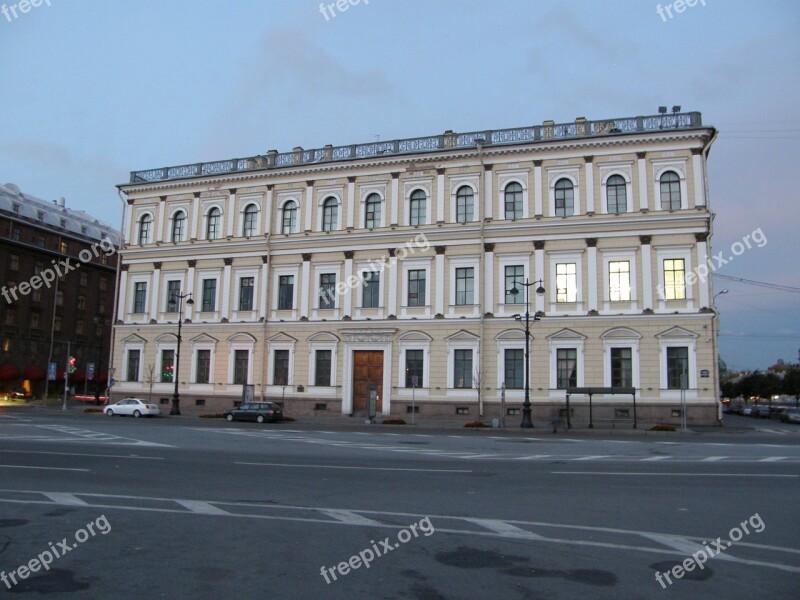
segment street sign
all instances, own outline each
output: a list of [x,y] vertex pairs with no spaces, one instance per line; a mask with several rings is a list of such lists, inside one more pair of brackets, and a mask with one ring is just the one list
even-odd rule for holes
[[116,383],[116,380],[113,378],[111,378],[109,382],[109,387],[113,387]]
[[53,362],[50,362],[48,366],[48,380],[51,381],[55,381],[57,377],[57,363]]
[[710,374],[709,370],[704,369],[700,371],[700,377],[703,378],[707,378],[711,375]]
[[94,379],[95,368],[95,364],[93,363],[88,363],[87,365],[86,374],[86,378],[90,381]]

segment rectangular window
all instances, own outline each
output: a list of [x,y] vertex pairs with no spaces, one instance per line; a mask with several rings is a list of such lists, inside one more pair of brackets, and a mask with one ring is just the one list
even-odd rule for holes
[[168,350],[162,350],[161,357],[161,375],[160,382],[173,382],[175,364],[174,363],[175,351],[170,349]]
[[504,355],[504,359],[505,383],[506,389],[524,389],[524,351],[521,349],[506,349]]
[[253,310],[254,290],[254,277],[240,277],[239,300],[239,306],[238,310],[243,311],[249,311]]
[[332,354],[332,350],[316,350],[315,371],[315,386],[331,386],[331,374]]
[[134,288],[134,296],[133,313],[141,314],[146,312],[146,300],[147,282],[136,282]]
[[611,387],[633,387],[632,370],[632,348],[611,348]]
[[[505,266],[505,304],[524,304],[525,300],[525,287],[521,284],[525,284],[524,269],[523,265]],[[514,289],[518,293],[511,293]]]
[[577,349],[572,348],[557,349],[557,389],[564,389],[577,386]]
[[320,274],[319,291],[319,309],[335,309],[335,302],[336,274]]
[[82,311],[86,309],[86,297],[82,295],[79,295],[77,301],[77,309]]
[[380,272],[362,272],[363,280],[362,307],[367,308],[377,308],[380,304]]
[[15,241],[20,241],[21,239],[21,232],[20,228],[16,227],[12,227],[12,240]]
[[[53,325],[54,331],[58,332],[62,332],[62,318],[60,315],[56,315],[53,321]],[[6,323],[9,324],[8,319],[8,314],[7,312]],[[10,323],[13,324],[13,316]]]
[[664,279],[664,295],[666,300],[682,300],[686,298],[685,279],[685,268],[684,259],[667,259],[663,261]]
[[76,319],[75,324],[75,334],[78,335],[84,335],[84,333],[85,323],[83,319]]
[[456,349],[454,352],[454,388],[472,388],[472,373],[473,351],[470,349]]
[[[29,327],[33,329],[39,329],[40,325],[40,318],[39,313],[35,312],[31,312],[29,318]],[[78,331],[78,327],[76,323],[76,333],[78,334],[82,333],[83,322],[84,321],[80,320],[77,322],[81,323],[81,331]]]
[[456,305],[469,305],[473,304],[474,288],[474,267],[456,268]]
[[210,357],[211,351],[207,349],[202,349],[197,351],[196,360],[196,383],[207,384],[210,380]]
[[140,380],[139,379],[140,350],[128,350],[127,373],[127,381],[135,382]]
[[7,307],[5,313],[4,323],[7,325],[16,325],[16,312],[15,308],[11,307]]
[[609,297],[610,301],[631,301],[630,265],[630,261],[611,261],[609,264]]
[[19,267],[19,256],[15,254],[11,254],[9,260],[9,270],[14,271],[18,271]]
[[249,350],[235,350],[234,359],[234,369],[233,384],[237,384],[244,385],[248,383]]
[[688,347],[667,347],[667,383],[668,389],[689,389],[688,356]]
[[278,310],[291,310],[293,307],[293,299],[294,275],[283,275],[279,277],[278,304]]
[[557,289],[556,296],[556,301],[562,303],[577,302],[577,272],[575,263],[558,263],[556,266],[556,285]]
[[82,272],[79,277],[79,284],[82,286],[87,286],[88,284],[88,276],[86,272]]
[[202,306],[201,310],[204,312],[211,312],[215,311],[216,303],[216,289],[217,283],[216,279],[204,279],[202,287]]
[[60,241],[60,250],[62,254],[67,254],[68,252],[68,244],[66,241],[62,241],[61,243]]
[[[417,388],[424,387],[423,375],[424,371],[424,350],[406,350],[406,366],[405,387],[408,388],[416,387]],[[417,379],[414,386],[414,375]]]
[[107,291],[108,287],[108,278],[104,277],[101,277],[99,281],[99,290],[102,291]]
[[423,268],[419,270],[408,270],[408,306],[411,307],[426,306],[426,272]]
[[275,350],[274,353],[273,380],[273,385],[288,385],[289,379],[289,350]]
[[166,307],[166,312],[171,313],[178,313],[178,301],[177,297],[181,292],[181,281],[177,280],[171,280],[167,282]]

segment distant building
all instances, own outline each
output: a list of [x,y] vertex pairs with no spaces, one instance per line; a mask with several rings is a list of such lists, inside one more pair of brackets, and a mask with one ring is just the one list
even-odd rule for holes
[[[116,271],[116,250],[119,243],[119,232],[82,211],[66,208],[64,198],[48,202],[23,193],[15,184],[0,185],[0,337],[0,394],[23,387],[34,396],[40,396],[45,392],[49,360],[57,363],[57,380],[49,384],[50,393],[63,393],[68,341],[70,354],[76,358],[75,371],[69,378],[78,393],[106,388]],[[94,375],[86,373],[88,363],[94,363]]]
[[[691,422],[712,423],[718,416],[710,282],[695,272],[708,258],[711,215],[706,186],[706,156],[716,131],[702,124],[699,112],[651,116],[531,126],[321,148],[132,172],[129,184],[119,186],[128,199],[114,354],[120,395],[153,393],[167,404],[174,385],[177,307],[169,302],[177,293],[191,293],[195,304],[182,306],[183,331],[179,373],[182,404],[216,410],[236,404],[245,384],[253,384],[256,397],[284,401],[286,413],[364,414],[371,389],[380,414],[438,416],[469,419],[500,416],[503,386],[507,416],[520,414],[525,378],[525,331],[514,316],[526,313],[524,281],[531,283],[529,312],[542,318],[531,327],[530,384],[534,420],[543,421],[564,407],[568,387],[636,387],[639,420],[678,423],[683,393]],[[633,418],[632,397],[596,394],[593,419],[628,422]],[[574,422],[588,422],[587,396],[572,397]]]

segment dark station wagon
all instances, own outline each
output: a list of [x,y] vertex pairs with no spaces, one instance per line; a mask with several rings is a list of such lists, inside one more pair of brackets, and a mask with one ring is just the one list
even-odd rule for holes
[[282,410],[277,404],[270,402],[254,402],[243,404],[238,407],[224,411],[223,414],[227,421],[231,422],[235,420],[248,421],[254,421],[260,423],[267,421],[275,422],[281,420],[283,416]]

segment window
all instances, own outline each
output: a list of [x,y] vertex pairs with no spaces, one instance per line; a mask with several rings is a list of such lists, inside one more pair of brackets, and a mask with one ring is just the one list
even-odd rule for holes
[[610,301],[631,301],[630,271],[630,261],[609,261],[609,289]]
[[44,211],[40,210],[37,211],[37,216],[38,220],[43,220],[44,218]]
[[322,231],[328,232],[332,231],[336,228],[338,219],[338,204],[336,198],[330,197],[323,202],[323,208]]
[[372,229],[380,226],[381,218],[381,199],[378,194],[372,193],[366,198],[365,228]]
[[134,294],[133,313],[139,313],[137,314],[145,313],[146,309],[146,302],[147,282],[137,282],[134,286]]
[[[33,329],[39,329],[40,325],[40,318],[39,313],[35,312],[31,312],[29,319],[29,327]],[[81,331],[79,331],[76,323],[76,333],[78,334],[82,333],[83,321],[80,320],[78,321],[81,325]]]
[[16,325],[16,309],[12,307],[7,307],[5,312],[5,316],[4,323],[7,325]]
[[419,270],[408,270],[408,306],[413,307],[426,306],[426,272],[423,268]]
[[78,295],[77,305],[77,309],[80,310],[85,310],[86,308],[86,297],[82,295]]
[[573,348],[561,348],[557,350],[557,389],[564,389],[577,386],[577,349]]
[[258,226],[257,222],[258,208],[256,204],[250,204],[244,209],[243,230],[243,237],[249,237],[256,235]]
[[9,260],[9,270],[12,271],[18,271],[19,267],[19,256],[15,254],[11,254]]
[[[76,319],[75,324],[75,331],[76,335],[84,335],[84,333],[85,323],[83,319]],[[38,314],[37,316],[37,321],[38,319]]]
[[521,349],[505,349],[504,356],[505,383],[506,389],[524,389],[524,351]]
[[[32,300],[35,304],[41,302],[42,294],[42,290],[40,289],[35,289],[37,290],[33,290],[32,296]],[[99,308],[104,308],[102,304],[100,304]]]
[[204,279],[202,287],[202,306],[201,310],[204,312],[213,312],[216,308],[216,295],[217,279]]
[[668,389],[689,389],[688,372],[688,347],[683,346],[677,347],[667,347],[667,383]]
[[[39,276],[44,269],[44,263],[40,262],[37,262],[34,266],[34,274]],[[12,270],[16,270],[18,269],[14,269]],[[12,262],[13,264],[13,259]]]
[[632,356],[632,352],[631,348],[611,348],[611,387],[633,387]]
[[137,382],[139,379],[140,351],[141,350],[128,350],[127,373],[127,381]]
[[147,244],[150,239],[150,234],[153,220],[151,215],[146,214],[141,217],[139,224],[139,228],[138,243],[141,245]]
[[283,275],[279,277],[278,304],[278,310],[291,310],[293,307],[293,299],[294,275]]
[[425,192],[421,190],[416,190],[411,194],[410,201],[410,212],[409,217],[411,226],[417,226],[425,224],[427,216],[427,200]]
[[21,239],[21,229],[18,227],[13,227],[12,230],[12,240],[15,241],[20,241]]
[[556,216],[562,217],[574,215],[574,187],[572,182],[568,179],[562,178],[555,184],[555,210]]
[[608,179],[606,184],[608,213],[617,214],[627,212],[627,194],[626,183],[623,177],[619,175],[612,175]]
[[88,285],[88,276],[86,272],[85,271],[80,273],[79,280],[79,284],[80,286],[84,286]]
[[666,300],[682,300],[686,298],[685,279],[685,272],[684,259],[665,259],[663,263],[664,275],[664,295]]
[[296,231],[297,205],[294,201],[287,201],[282,210],[282,223],[281,232],[284,234],[288,234]]
[[161,375],[160,382],[174,382],[174,370],[175,366],[174,361],[175,355],[175,351],[171,349],[167,349],[161,351]]
[[[62,319],[61,315],[56,315],[53,321],[53,327],[54,331],[58,332],[62,332]],[[12,322],[10,323],[8,319],[8,311],[6,317],[6,324],[9,324],[13,324],[13,316],[12,317]],[[8,309],[9,311],[12,309]]]
[[40,247],[45,247],[45,236],[41,234],[40,234],[36,236],[36,245]]
[[556,266],[556,301],[560,303],[577,302],[577,286],[576,263],[558,263]]
[[[413,350],[406,350],[405,364],[406,368],[405,379],[405,388],[411,388],[415,387],[418,388],[424,387],[424,382],[423,378],[424,370],[424,350],[415,349]],[[414,376],[418,377],[414,386]]]
[[332,350],[316,350],[315,371],[315,377],[314,381],[316,386],[330,386],[331,378],[331,374]]
[[171,237],[171,242],[181,242],[185,240],[186,218],[186,213],[182,210],[175,213],[172,220]]
[[380,272],[365,272],[362,275],[363,279],[362,308],[377,308],[380,304]]
[[63,255],[68,253],[68,243],[65,241],[61,241],[59,245],[60,251]]
[[66,219],[62,219],[64,218],[60,219],[60,226],[61,228],[65,228],[67,227],[67,223]]
[[473,354],[471,349],[456,349],[454,352],[454,387],[463,389],[472,387],[472,366]]
[[469,305],[473,304],[474,286],[474,267],[464,267],[462,268],[456,268],[456,290],[455,305]]
[[[517,283],[521,284],[525,282],[524,271],[524,266],[521,265],[505,266],[505,304],[525,304],[525,288],[521,285],[517,285]],[[515,289],[519,292],[515,294],[510,292]]]
[[516,182],[512,182],[507,185],[505,189],[505,219],[514,220],[522,218],[523,214],[523,201],[522,186]]
[[680,179],[676,173],[672,171],[668,171],[663,173],[660,179],[660,186],[661,206],[662,210],[680,210],[681,204]]
[[166,312],[171,313],[178,313],[178,304],[177,297],[181,292],[181,281],[177,280],[171,280],[167,282],[166,308]]
[[210,357],[211,351],[207,349],[202,349],[197,351],[196,358],[196,383],[209,383],[210,379]]
[[206,235],[207,239],[211,240],[220,238],[221,232],[221,212],[219,208],[213,206],[207,214]]
[[254,290],[254,277],[242,277],[240,279],[238,311],[249,311],[253,310]]
[[467,186],[463,186],[458,189],[456,197],[456,220],[460,223],[465,223],[473,220],[474,212],[474,193],[471,187]]
[[319,293],[319,309],[335,309],[335,302],[336,274],[320,274]]
[[101,277],[98,284],[100,292],[101,291],[107,291],[108,287],[108,279],[109,278]]
[[236,349],[234,355],[234,367],[233,384],[245,385],[248,381],[249,351],[242,349]]
[[274,350],[273,385],[288,385],[289,361],[289,350]]
[[63,306],[64,302],[64,294],[63,290],[58,290],[56,293],[56,306],[60,307]]

